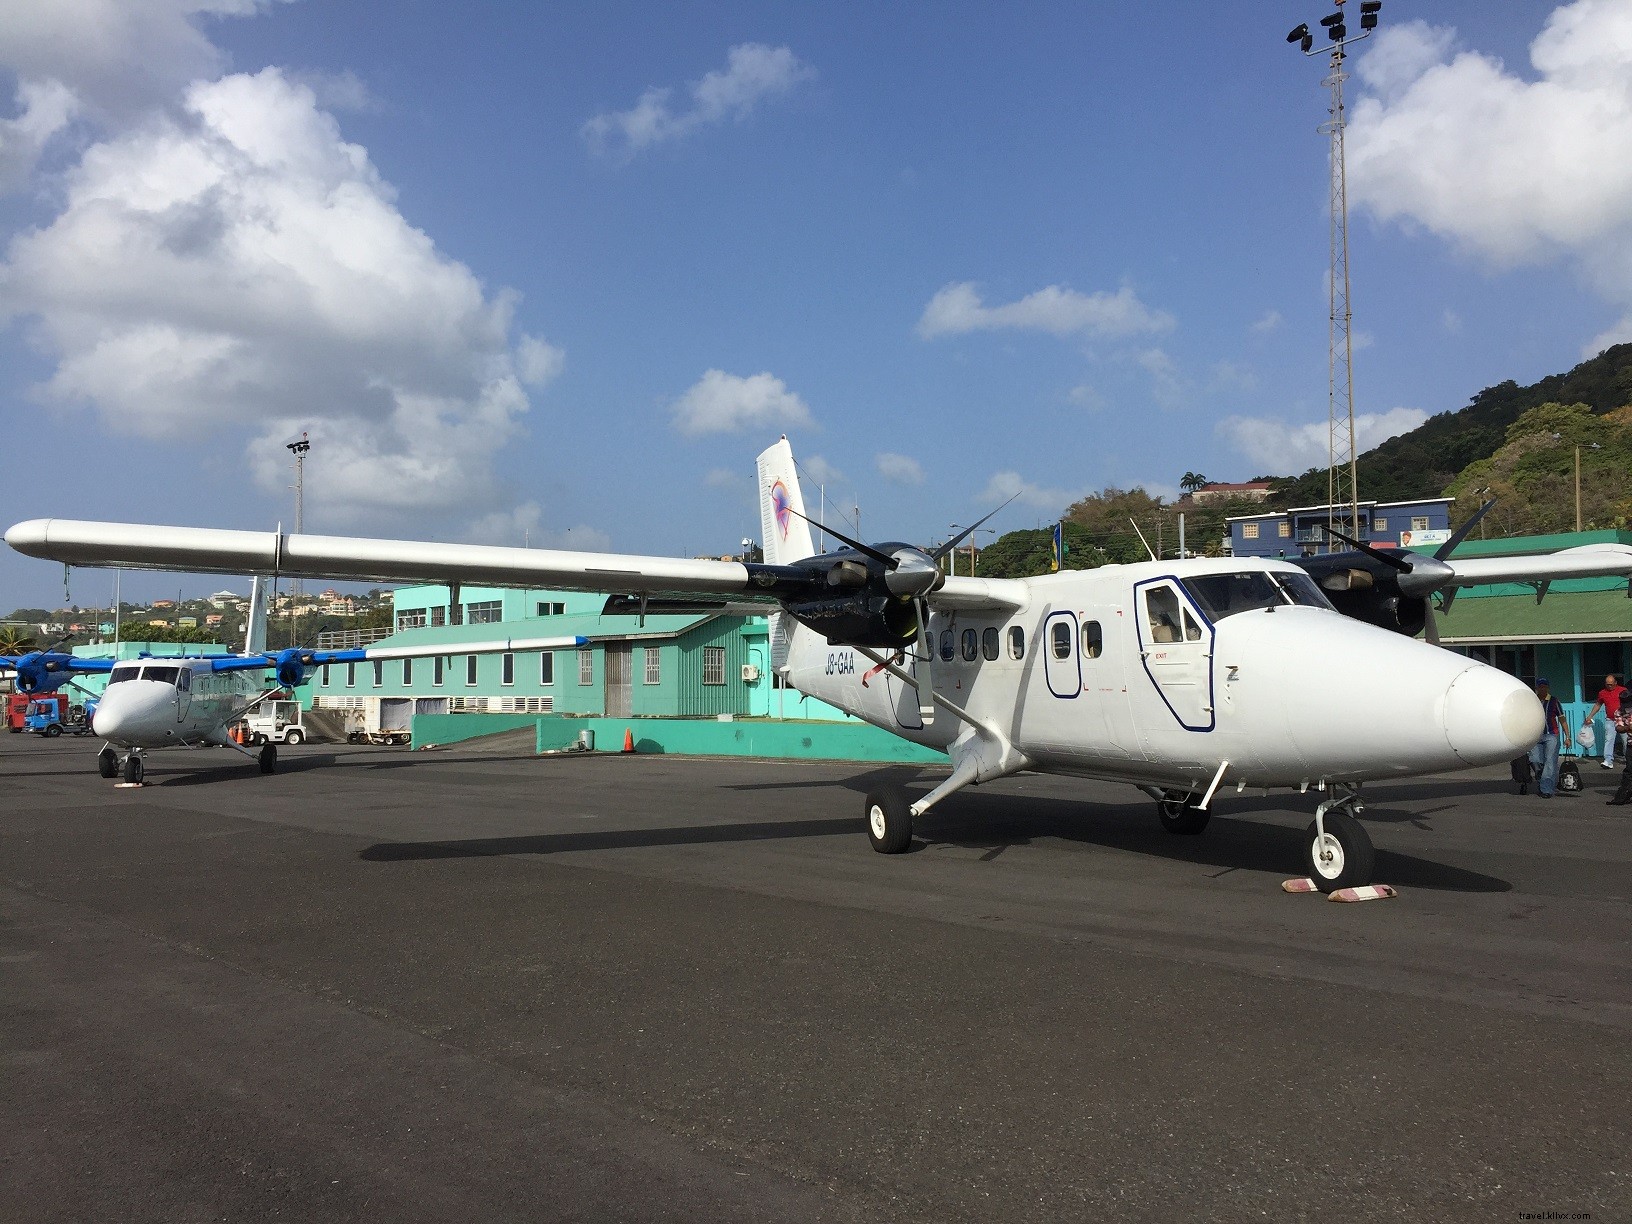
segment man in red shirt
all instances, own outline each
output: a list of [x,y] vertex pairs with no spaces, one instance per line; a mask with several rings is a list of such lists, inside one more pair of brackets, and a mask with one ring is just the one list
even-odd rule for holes
[[1623,703],[1627,698],[1629,690],[1619,683],[1616,675],[1606,675],[1603,687],[1598,694],[1596,702],[1587,715],[1584,724],[1590,726],[1600,709],[1605,713],[1607,725],[1604,741],[1602,768],[1609,769],[1614,768],[1614,757],[1617,738],[1617,720]]

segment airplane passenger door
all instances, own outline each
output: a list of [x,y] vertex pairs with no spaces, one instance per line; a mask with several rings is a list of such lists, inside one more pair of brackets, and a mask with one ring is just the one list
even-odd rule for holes
[[177,722],[185,721],[190,710],[191,698],[191,670],[183,665],[179,670],[176,685],[176,696]]
[[1214,725],[1214,703],[1212,685],[1213,626],[1172,579],[1162,578],[1136,584],[1134,600],[1143,670],[1170,712],[1186,731],[1211,731]]
[[1083,687],[1081,663],[1077,648],[1078,619],[1072,611],[1056,611],[1048,614],[1042,626],[1042,639],[1038,648],[1043,652],[1045,675],[1050,693],[1056,698],[1074,699],[1080,696]]

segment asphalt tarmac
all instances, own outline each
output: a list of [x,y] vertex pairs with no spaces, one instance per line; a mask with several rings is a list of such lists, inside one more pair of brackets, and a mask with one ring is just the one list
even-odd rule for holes
[[1345,905],[1285,893],[1314,797],[1227,794],[1202,837],[1164,834],[1149,800],[1127,787],[1027,776],[960,793],[923,819],[911,854],[873,854],[860,827],[866,788],[934,774],[841,765],[614,756],[534,758],[517,740],[431,751],[310,746],[289,750],[272,777],[221,750],[152,754],[145,788],[117,789],[94,774],[95,741],[0,735],[0,1218],[11,1220],[707,1221],[1396,1220],[1632,1219],[1632,809],[1604,807],[1613,776],[1589,761],[1582,797],[1518,797],[1500,769],[1369,788],[1366,821],[1396,900]]

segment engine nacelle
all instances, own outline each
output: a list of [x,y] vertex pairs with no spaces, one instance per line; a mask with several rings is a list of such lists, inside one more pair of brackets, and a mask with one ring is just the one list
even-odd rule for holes
[[1326,589],[1325,593],[1335,608],[1345,615],[1392,631],[1414,636],[1422,631],[1426,623],[1428,608],[1427,598],[1404,595],[1391,582],[1379,582],[1374,585],[1344,590]]
[[825,637],[830,644],[897,649],[914,641],[918,631],[917,617],[911,601],[878,594],[859,593],[848,597],[786,603],[787,611],[803,624]]
[[308,670],[308,663],[304,652],[297,648],[286,648],[275,655],[274,670],[278,683],[282,688],[295,689],[305,682]]
[[54,691],[72,677],[69,667],[73,661],[73,656],[55,652],[37,651],[18,658],[14,666],[16,687],[21,693],[28,694]]

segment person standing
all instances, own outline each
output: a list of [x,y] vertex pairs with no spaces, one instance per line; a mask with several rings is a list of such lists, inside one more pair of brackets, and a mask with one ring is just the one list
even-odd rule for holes
[[[1618,788],[1606,805],[1619,806],[1632,804],[1632,750],[1625,753],[1626,761]],[[1627,745],[1632,749],[1632,701],[1622,701],[1616,723],[1612,724],[1613,728],[1628,736]]]
[[1537,794],[1547,799],[1553,798],[1557,783],[1560,745],[1570,746],[1570,738],[1561,703],[1551,694],[1549,680],[1545,677],[1539,677],[1536,682],[1536,693],[1543,706],[1545,717],[1542,737],[1530,750],[1530,758],[1538,773]]
[[[1606,675],[1603,687],[1598,693],[1596,702],[1587,715],[1583,725],[1591,725],[1599,710],[1603,711],[1608,725],[1604,742],[1602,768],[1613,769],[1615,747],[1619,732],[1617,725],[1619,713],[1627,701],[1629,690],[1618,682],[1616,675]],[[1632,743],[1629,743],[1628,757],[1632,760]]]

